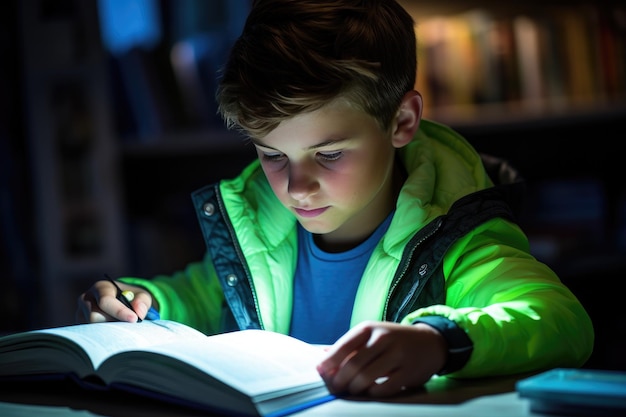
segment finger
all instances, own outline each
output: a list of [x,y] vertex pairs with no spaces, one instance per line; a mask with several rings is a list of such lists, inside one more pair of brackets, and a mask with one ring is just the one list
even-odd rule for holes
[[349,331],[341,337],[331,346],[327,350],[327,356],[318,366],[318,371],[322,376],[331,377],[336,374],[339,367],[357,350],[365,346],[369,339],[371,332],[371,327],[359,325]]
[[92,323],[100,323],[110,321],[118,321],[113,318],[99,311],[92,311],[89,315],[89,322]]
[[363,393],[376,384],[380,377],[389,375],[391,366],[394,366],[392,362],[385,360],[385,348],[379,344],[372,344],[374,345],[363,346],[345,361],[342,363],[332,381],[334,389],[340,392],[347,392],[354,395]]
[[[129,308],[122,302],[115,297],[106,296],[101,298],[99,305],[101,310],[104,315],[109,315],[115,319],[122,321],[131,322],[133,323],[138,321],[139,315]],[[92,311],[92,316],[98,313],[98,311]]]
[[142,291],[134,292],[136,291],[125,290],[124,293],[129,293],[130,297],[131,298],[127,297],[138,317],[144,320],[152,303],[152,298],[148,292]]
[[86,293],[81,295],[78,299],[78,307],[76,312],[75,317],[76,322],[81,323],[92,323],[108,321],[115,321],[116,319],[106,314],[99,309],[97,304],[91,301],[88,293]]
[[138,318],[137,314],[127,307],[121,301],[117,299],[117,288],[110,282],[106,280],[96,282],[92,288],[90,295],[94,299],[96,304],[92,307],[89,318],[91,322],[116,321],[136,322]]
[[397,372],[393,372],[388,375],[389,376],[377,378],[366,390],[368,395],[372,397],[387,397],[399,394],[407,389],[406,384]]
[[119,281],[118,286],[122,289],[122,293],[129,302],[139,318],[145,319],[150,309],[153,305],[154,301],[151,294],[142,287],[127,285]]
[[386,397],[403,393],[407,391],[413,391],[419,389],[424,389],[424,385],[434,375],[421,365],[429,359],[425,357],[423,360],[414,362],[408,361],[397,362],[396,368],[387,374],[388,377],[380,378],[367,389],[367,394],[372,397]]

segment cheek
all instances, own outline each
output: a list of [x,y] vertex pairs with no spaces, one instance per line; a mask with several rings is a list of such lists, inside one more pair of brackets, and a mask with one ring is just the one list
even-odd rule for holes
[[330,172],[318,178],[321,184],[321,187],[325,195],[337,201],[352,202],[366,197],[372,187],[377,187],[380,180],[375,173],[368,169],[356,169],[353,165],[351,168],[344,171],[336,171]]
[[376,169],[362,170],[359,175],[354,175],[350,184],[350,190],[346,190],[346,193],[352,194],[353,198],[359,199],[363,198],[368,199],[373,189],[380,189],[381,175]]
[[287,190],[287,177],[285,173],[284,175],[285,170],[276,170],[266,166],[262,165],[265,175],[274,193],[280,198]]
[[385,150],[381,150],[380,153],[376,154],[375,153],[361,156],[359,163],[355,166],[351,173],[352,183],[355,189],[354,192],[359,192],[359,190],[365,190],[373,188],[377,189],[381,184],[387,180],[390,171],[393,164],[393,156],[389,157],[386,155]]

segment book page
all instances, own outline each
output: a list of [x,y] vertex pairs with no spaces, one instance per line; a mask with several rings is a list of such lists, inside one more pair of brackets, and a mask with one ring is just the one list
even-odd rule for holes
[[[111,322],[73,325],[62,327],[37,330],[7,336],[0,339],[0,375],[8,375],[36,373],[49,373],[75,371],[80,378],[91,373],[93,368],[86,363],[89,359],[96,369],[109,355],[127,350],[136,349],[180,339],[191,340],[202,340],[207,338],[204,334],[192,328],[179,323],[165,320],[145,320],[139,323]],[[77,347],[81,348],[84,352],[79,351]]]
[[[171,394],[186,396],[189,387],[194,387],[198,392],[203,383],[210,385],[214,384],[208,375],[257,400],[262,400],[267,397],[285,395],[305,386],[309,388],[324,387],[324,383],[316,369],[316,365],[326,356],[323,349],[286,335],[262,330],[244,330],[235,332],[215,335],[190,343],[186,340],[146,347],[142,351],[118,355],[105,365],[102,375],[105,380],[126,381],[142,385],[147,388],[159,386],[169,386],[177,392],[170,391]],[[175,358],[178,362],[170,363],[153,355],[143,355],[144,351]]]

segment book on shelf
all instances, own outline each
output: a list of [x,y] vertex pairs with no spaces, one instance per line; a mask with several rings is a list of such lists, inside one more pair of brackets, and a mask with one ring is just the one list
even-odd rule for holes
[[165,320],[145,320],[139,323],[113,322],[74,325],[21,332],[0,337],[0,381],[54,381],[70,379],[86,390],[119,390],[201,410],[228,415],[255,416],[283,416],[334,399],[316,370],[316,366],[326,354],[322,348],[283,334],[264,330],[253,329],[207,336],[197,330],[177,322]]
[[589,3],[575,6],[553,5],[542,10],[523,7],[501,10],[497,8],[473,8],[460,12],[426,15],[416,21],[416,34],[418,42],[418,66],[416,86],[428,104],[426,117],[450,113],[459,116],[475,114],[477,108],[489,109],[504,104],[504,108],[521,109],[535,113],[547,110],[558,112],[566,109],[623,100],[626,75],[624,60],[626,49],[626,8],[622,6],[604,7],[598,4]]
[[533,106],[538,105],[545,96],[544,83],[540,59],[541,43],[541,29],[538,20],[525,15],[519,15],[514,17],[512,21],[514,37],[517,47],[516,49],[518,54],[517,61],[519,66],[518,71],[520,86],[520,97],[522,104]]

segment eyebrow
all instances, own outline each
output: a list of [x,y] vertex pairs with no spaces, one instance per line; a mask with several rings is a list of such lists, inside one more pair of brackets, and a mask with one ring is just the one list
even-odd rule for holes
[[[342,138],[338,139],[329,139],[319,143],[306,148],[308,150],[312,150],[329,146],[344,142],[350,139],[348,138]],[[251,140],[255,145],[270,149],[280,151],[275,148],[265,144],[260,140],[255,138],[251,138]]]

